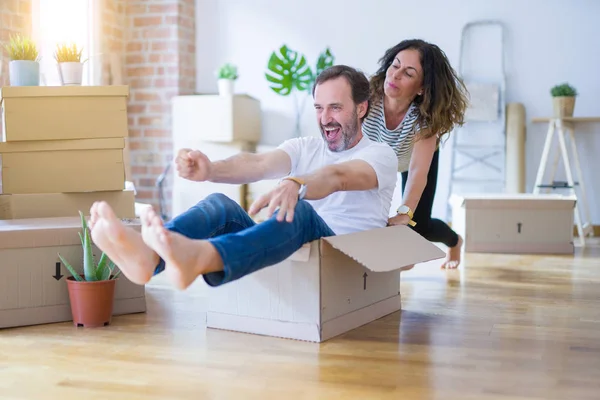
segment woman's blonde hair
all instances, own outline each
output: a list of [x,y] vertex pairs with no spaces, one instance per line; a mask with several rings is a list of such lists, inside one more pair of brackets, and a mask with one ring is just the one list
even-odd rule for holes
[[423,139],[433,136],[441,137],[451,131],[456,125],[461,126],[464,122],[464,115],[468,105],[468,92],[463,82],[452,67],[444,52],[437,46],[419,39],[404,40],[386,51],[384,55],[379,61],[380,66],[376,73],[370,78],[370,97],[372,102],[380,100],[384,93],[383,86],[387,71],[400,51],[408,49],[417,50],[420,54],[420,60],[423,72],[423,92],[413,100],[418,107],[420,114],[417,120],[417,125],[429,128],[419,137]]

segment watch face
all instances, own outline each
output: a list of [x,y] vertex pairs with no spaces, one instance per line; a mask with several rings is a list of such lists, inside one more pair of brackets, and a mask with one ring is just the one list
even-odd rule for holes
[[403,205],[399,207],[397,211],[399,213],[408,213],[409,211],[409,210],[408,206]]

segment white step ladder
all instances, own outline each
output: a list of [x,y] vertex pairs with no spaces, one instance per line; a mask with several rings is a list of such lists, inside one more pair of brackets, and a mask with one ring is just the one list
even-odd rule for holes
[[[505,192],[505,175],[506,144],[505,125],[506,102],[505,97],[506,78],[505,67],[505,29],[501,22],[493,20],[483,20],[468,23],[462,28],[460,52],[457,71],[466,86],[470,96],[470,105],[465,115],[465,124],[461,127],[456,127],[450,135],[452,139],[451,166],[448,199],[454,194],[496,192]],[[476,28],[488,29],[499,36],[499,60],[500,66],[499,77],[484,76],[481,72],[475,72],[474,62],[467,63],[464,58],[469,39]],[[447,220],[450,220],[452,210],[448,203]]]

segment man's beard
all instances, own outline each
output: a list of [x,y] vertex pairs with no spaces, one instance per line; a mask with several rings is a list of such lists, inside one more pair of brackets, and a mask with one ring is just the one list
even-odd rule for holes
[[[323,139],[327,142],[329,150],[336,152],[340,152],[348,149],[353,142],[356,137],[358,133],[357,110],[355,106],[353,113],[351,122],[343,126],[336,122],[325,125],[320,125],[320,127]],[[327,135],[324,128],[341,128],[341,142],[338,137],[334,143],[330,143],[327,139]]]

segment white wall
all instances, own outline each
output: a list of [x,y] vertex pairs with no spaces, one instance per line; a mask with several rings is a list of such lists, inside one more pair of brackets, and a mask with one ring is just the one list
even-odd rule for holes
[[[553,109],[548,89],[555,84],[568,81],[579,90],[575,116],[600,116],[600,22],[600,0],[486,0],[430,0],[419,6],[417,2],[396,0],[373,0],[368,7],[363,0],[304,0],[295,2],[275,0],[197,0],[197,57],[198,73],[197,88],[199,92],[216,92],[216,84],[213,72],[219,64],[229,61],[239,65],[240,76],[235,91],[253,96],[262,101],[264,112],[264,144],[277,144],[293,135],[294,99],[279,96],[270,90],[264,74],[270,53],[284,44],[305,54],[310,65],[314,65],[318,54],[326,46],[330,46],[338,62],[360,68],[369,75],[375,71],[378,60],[386,49],[403,39],[417,37],[436,43],[445,51],[456,68],[458,61],[462,26],[468,22],[481,19],[498,19],[506,25],[507,102],[524,102],[527,115],[527,190],[532,190],[546,128],[545,124],[531,124],[531,118],[550,115]],[[592,171],[600,171],[600,123],[579,125],[578,143],[594,224],[600,224],[600,178],[592,176]],[[450,146],[442,149],[437,196],[434,209],[434,216],[445,217],[449,168]],[[481,62],[484,73],[490,73],[490,67],[497,66],[498,42],[491,39],[477,48],[473,58],[468,57],[469,63]],[[304,135],[319,135],[309,97],[304,113],[303,124]]]

